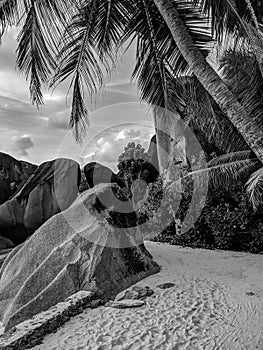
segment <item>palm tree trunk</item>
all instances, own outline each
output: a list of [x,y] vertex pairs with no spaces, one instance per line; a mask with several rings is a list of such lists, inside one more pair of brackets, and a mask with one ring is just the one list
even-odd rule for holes
[[259,160],[263,163],[263,134],[262,132],[254,120],[250,117],[245,109],[228,88],[222,80],[205,59],[200,51],[196,46],[188,32],[184,22],[182,21],[174,4],[171,0],[154,0],[154,2],[170,30],[174,40],[184,58],[195,75],[200,82],[220,107],[240,133],[251,149],[257,156]]

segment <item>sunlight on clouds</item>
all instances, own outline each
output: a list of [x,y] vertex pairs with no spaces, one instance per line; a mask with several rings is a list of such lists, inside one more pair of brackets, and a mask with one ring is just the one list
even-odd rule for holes
[[[9,152],[18,157],[28,157],[28,160],[37,164],[60,155],[78,160],[83,156],[85,160],[102,160],[111,164],[115,164],[124,147],[128,142],[133,140],[140,143],[145,142],[140,137],[140,131],[124,126],[118,128],[114,127],[132,121],[136,124],[141,123],[152,126],[152,121],[146,110],[145,106],[138,103],[136,85],[130,82],[131,73],[134,65],[135,53],[134,47],[131,47],[118,63],[111,77],[110,81],[106,82],[104,91],[98,96],[96,104],[90,114],[90,125],[83,146],[77,145],[68,126],[70,113],[70,94],[66,104],[66,97],[68,90],[68,82],[64,82],[53,91],[44,89],[43,94],[45,105],[38,110],[36,107],[32,106],[29,95],[29,87],[23,75],[15,67],[16,54],[15,53],[17,45],[16,40],[18,29],[12,29],[4,36],[0,51],[0,151]],[[109,133],[102,130],[112,128],[116,131]],[[145,133],[145,139],[149,140],[150,132]],[[96,142],[92,143],[97,135],[101,135]],[[87,98],[86,103],[90,104]]]
[[28,151],[35,146],[30,135],[24,134],[26,135],[16,136],[15,136],[11,138],[11,142],[8,148],[7,149],[9,152],[15,156],[26,157],[26,159],[29,155]]
[[125,130],[123,130],[117,134],[116,139],[117,140],[121,140],[126,138],[125,132],[127,131]]
[[[147,150],[149,146],[150,139],[154,132],[153,128],[145,125],[132,123],[125,123],[125,124],[113,126],[103,131],[96,136],[86,147],[86,149],[84,149],[80,158],[80,162],[82,167],[86,164],[90,162],[95,161],[103,164],[110,167],[112,170],[117,171],[117,167],[118,159],[122,152],[129,142],[135,142],[136,144],[140,144]],[[93,152],[89,152],[92,148]]]
[[57,93],[44,93],[43,96],[43,100],[46,102],[58,102],[65,99],[65,96],[63,96]]

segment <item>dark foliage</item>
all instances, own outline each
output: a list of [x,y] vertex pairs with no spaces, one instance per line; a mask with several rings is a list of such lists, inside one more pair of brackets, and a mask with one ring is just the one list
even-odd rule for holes
[[164,230],[153,238],[154,241],[165,242],[178,245],[214,249],[219,249],[239,251],[247,251],[255,253],[263,252],[263,227],[262,208],[256,212],[254,212],[249,202],[244,188],[242,184],[238,184],[228,189],[222,188],[210,188],[206,203],[201,215],[193,227],[187,232],[181,235],[176,235],[173,222]]
[[118,167],[119,171],[117,175],[122,178],[125,179],[126,185],[130,188],[133,182],[139,179],[143,180],[148,184],[156,181],[159,175],[158,170],[148,161],[148,157],[146,152],[144,148],[139,144],[135,145],[135,143],[131,142],[125,147],[124,152],[120,155]]

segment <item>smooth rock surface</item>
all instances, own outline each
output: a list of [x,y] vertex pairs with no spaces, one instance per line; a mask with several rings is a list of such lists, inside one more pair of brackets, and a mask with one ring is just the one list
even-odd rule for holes
[[0,206],[0,231],[1,235],[8,239],[16,245],[23,242],[37,229],[52,216],[68,208],[74,201],[78,194],[78,190],[80,171],[78,163],[70,159],[57,159],[42,164],[37,168],[17,194],[9,200]]
[[145,305],[145,302],[141,300],[127,299],[126,300],[118,301],[110,301],[104,305],[106,306],[104,307],[110,307],[120,309],[125,309],[130,308],[141,307]]
[[0,350],[22,350],[27,349],[41,342],[46,334],[53,332],[67,321],[68,321],[70,317],[74,316],[82,312],[84,308],[90,307],[93,308],[96,303],[96,308],[99,304],[99,301],[95,300],[91,300],[93,295],[91,292],[80,291],[68,298],[64,301],[47,310],[36,315],[31,319],[25,321],[0,336]]
[[7,330],[40,312],[45,310],[80,290],[84,290],[94,292],[94,298],[106,301],[115,297],[118,293],[147,276],[155,273],[160,270],[159,266],[155,263],[143,244],[141,233],[136,225],[136,218],[130,205],[129,201],[116,198],[114,194],[118,189],[117,185],[102,184],[80,195],[70,208],[62,213],[55,215],[37,230],[24,244],[13,249],[6,259],[0,271],[0,318]]
[[124,300],[131,299],[135,300],[144,299],[154,294],[154,291],[152,290],[147,286],[144,287],[136,285],[137,286],[134,286],[130,289],[122,293],[116,300],[119,301]]
[[117,183],[121,188],[125,188],[126,186],[124,179],[117,175],[109,168],[99,163],[95,162],[92,162],[85,165],[84,170],[87,182],[90,188],[92,188],[97,185],[103,183]]
[[32,174],[37,167],[36,165],[24,161],[20,161],[7,154],[0,152],[0,205],[5,202],[21,188],[26,181]]

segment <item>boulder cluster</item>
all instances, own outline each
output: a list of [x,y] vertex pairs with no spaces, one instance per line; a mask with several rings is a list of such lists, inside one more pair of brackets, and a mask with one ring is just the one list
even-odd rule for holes
[[89,189],[80,194],[81,171],[78,163],[70,159],[56,159],[37,166],[16,160],[8,155],[0,154],[0,184],[5,190],[0,202],[0,266],[0,320],[4,325],[6,330],[51,307],[81,290],[94,292],[94,298],[101,300],[105,303],[115,297],[118,293],[147,276],[156,272],[160,269],[144,246],[142,235],[138,226],[136,214],[133,209],[124,181],[109,169],[97,163],[91,163],[83,167]]

